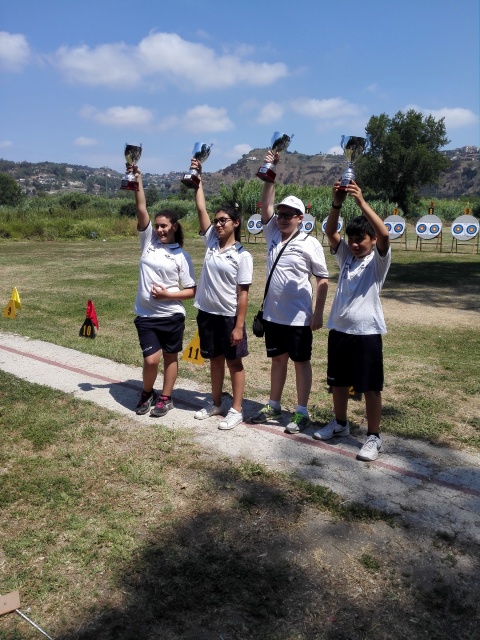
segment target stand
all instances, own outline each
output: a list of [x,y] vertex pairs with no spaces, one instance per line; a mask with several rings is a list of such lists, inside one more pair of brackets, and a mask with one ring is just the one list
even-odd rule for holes
[[385,218],[384,223],[388,231],[391,244],[401,244],[399,245],[407,251],[406,223],[403,217],[399,216],[398,214],[394,214]]
[[[324,240],[326,237],[325,230],[328,217],[323,220],[323,221],[321,225],[322,231],[322,239],[321,243],[323,247],[324,244]],[[341,233],[343,228],[344,222],[343,218],[339,216],[337,226],[337,231],[340,235]],[[328,244],[328,238],[327,240],[327,246]]]
[[479,247],[480,235],[479,231],[480,227],[480,223],[474,216],[468,215],[463,215],[456,218],[452,224],[451,229],[452,238],[451,251],[452,253],[455,246],[455,252],[458,252],[458,246],[473,246],[473,252],[479,253]]
[[247,242],[250,243],[250,239],[253,237],[255,243],[257,240],[257,236],[264,239],[263,232],[263,227],[260,214],[254,214],[248,219],[246,227],[247,237]]
[[431,214],[423,216],[419,219],[416,225],[416,236],[417,234],[416,248],[422,250],[423,244],[431,245],[435,245],[435,250],[442,252],[442,221],[438,216]]

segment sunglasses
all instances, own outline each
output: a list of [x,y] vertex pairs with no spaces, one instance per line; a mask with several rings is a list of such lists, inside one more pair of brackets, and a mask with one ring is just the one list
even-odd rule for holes
[[278,219],[283,219],[290,220],[294,217],[298,217],[299,214],[289,213],[284,212],[280,212],[276,214]]
[[217,226],[217,225],[224,226],[225,226],[227,222],[231,220],[231,218],[223,217],[221,218],[215,219],[212,221],[212,225]]

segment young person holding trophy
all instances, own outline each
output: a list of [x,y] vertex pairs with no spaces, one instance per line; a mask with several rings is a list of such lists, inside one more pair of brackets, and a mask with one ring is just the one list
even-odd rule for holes
[[[389,233],[383,221],[365,201],[360,188],[353,179],[345,186],[337,181],[333,188],[333,199],[325,230],[331,250],[340,269],[337,287],[327,325],[329,329],[328,346],[327,380],[332,389],[335,418],[331,422],[314,433],[313,438],[320,440],[329,440],[335,437],[345,437],[349,435],[347,412],[350,386],[354,386],[355,390],[364,393],[368,426],[367,437],[356,459],[373,462],[384,449],[380,433],[380,423],[382,406],[381,395],[384,380],[382,344],[382,335],[387,332],[380,299],[380,293],[391,263],[391,253]],[[343,202],[348,195],[353,197],[362,214],[349,222],[346,228],[347,242],[338,233],[338,219]]]
[[[136,410],[137,414],[142,415],[150,412],[150,416],[161,417],[174,407],[171,396],[178,373],[178,353],[184,349],[182,344],[185,325],[185,310],[182,300],[194,298],[195,292],[195,281],[193,265],[189,255],[183,249],[183,231],[175,213],[168,211],[162,211],[156,214],[152,225],[147,209],[141,173],[137,166],[129,165],[128,171],[133,172],[138,183],[138,189],[135,193],[137,220],[141,249],[138,288],[135,304],[135,322],[144,359],[143,370],[143,389]],[[163,356],[163,391],[155,398],[154,387],[162,354]]]
[[201,420],[217,415],[223,415],[222,394],[226,363],[230,374],[233,396],[232,406],[217,427],[222,430],[234,429],[243,419],[242,405],[245,383],[245,374],[242,358],[248,355],[245,321],[248,303],[248,295],[253,273],[253,258],[240,243],[240,214],[232,207],[223,207],[216,212],[212,222],[207,212],[201,176],[202,166],[198,159],[192,158],[191,167],[195,171],[199,181],[195,194],[195,199],[200,227],[200,233],[206,245],[206,252],[197,289],[194,306],[198,309],[197,323],[200,341],[200,351],[203,358],[210,360],[212,400],[208,405],[195,413],[195,418]]
[[[293,416],[286,428],[287,433],[296,433],[308,427],[310,423],[307,407],[312,383],[311,357],[314,331],[323,326],[323,315],[328,286],[328,272],[322,247],[318,240],[301,231],[300,227],[305,211],[305,206],[299,198],[291,195],[275,205],[275,181],[264,181],[261,203],[262,224],[267,246],[267,274],[271,274],[270,284],[263,304],[263,317],[267,355],[271,360],[271,375],[270,398],[267,404],[251,418],[253,423],[263,423],[281,417],[281,398],[286,379],[289,358],[294,362],[297,394],[297,405]],[[279,162],[279,151],[269,150],[264,161],[273,167]],[[310,279],[313,274],[316,281],[316,296],[315,307],[312,311],[313,297]]]

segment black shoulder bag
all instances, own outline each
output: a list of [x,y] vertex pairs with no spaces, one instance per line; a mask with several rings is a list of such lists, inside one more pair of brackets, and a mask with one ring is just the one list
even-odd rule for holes
[[264,304],[268,291],[273,272],[283,252],[286,248],[290,241],[291,241],[301,232],[299,230],[287,241],[279,252],[273,264],[266,283],[262,304],[257,314],[255,315],[252,326],[252,331],[255,336],[260,338],[264,336],[263,311]]

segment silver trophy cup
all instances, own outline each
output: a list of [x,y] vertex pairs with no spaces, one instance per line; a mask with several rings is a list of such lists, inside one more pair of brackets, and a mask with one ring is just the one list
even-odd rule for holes
[[365,138],[353,136],[348,136],[342,135],[341,142],[341,146],[348,161],[348,166],[341,178],[339,190],[344,191],[351,181],[356,179],[353,167],[355,160],[366,152],[370,146],[370,136],[367,134]]
[[[127,144],[125,146],[124,157],[125,155],[126,166],[136,166],[142,154],[142,143],[138,146]],[[128,172],[128,170],[122,179],[120,188],[124,190],[128,190],[139,191],[139,186],[137,180],[133,172]]]
[[[285,151],[288,147],[294,135],[289,136],[277,131],[272,135],[271,145],[271,149],[273,153]],[[276,175],[274,163],[265,162],[255,175],[263,181],[273,183],[275,182]]]
[[[199,142],[195,142],[191,157],[203,164],[209,157],[213,143],[209,145]],[[189,188],[198,188],[200,181],[199,172],[191,166],[188,173],[185,173],[181,181],[183,184]]]

